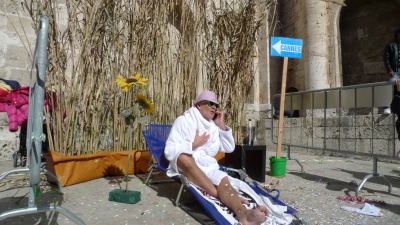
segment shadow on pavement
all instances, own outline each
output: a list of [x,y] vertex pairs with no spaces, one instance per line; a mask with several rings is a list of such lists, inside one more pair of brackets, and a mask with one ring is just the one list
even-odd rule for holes
[[[353,175],[353,177],[359,179],[359,180],[363,180],[364,177],[370,173],[361,172],[348,170],[344,169],[336,169],[342,172],[345,172]],[[393,187],[395,187],[400,188],[400,177],[390,176],[391,175],[386,175],[382,173],[381,175],[385,175],[385,176],[391,183]],[[369,179],[367,183],[369,182],[377,184],[385,185],[387,184],[382,178],[377,177]]]
[[[194,219],[200,223],[204,225],[211,225],[216,224],[215,222],[202,207],[201,205],[195,198],[192,194],[184,189],[184,191],[182,194],[179,207],[188,214]],[[161,183],[154,183],[148,186],[156,191],[158,196],[167,198],[174,203],[176,199],[181,183],[177,181],[173,182]],[[166,181],[164,180],[174,181],[161,173],[156,176],[154,176],[153,181],[161,180]],[[142,175],[135,175],[143,182],[145,181],[146,177]],[[301,221],[296,218],[293,220],[293,224],[298,225],[296,224],[301,224]]]
[[[49,213],[44,212],[12,217],[4,220],[0,222],[0,224],[14,225],[27,224],[40,224],[57,225],[58,213],[54,211]],[[0,214],[10,210],[21,209],[28,207],[28,199],[27,195],[20,197],[10,197],[0,198]],[[54,205],[61,206],[63,199],[63,194],[55,191],[45,193],[41,194],[37,199],[37,206]]]
[[[148,186],[157,192],[157,196],[166,198],[170,200],[171,202],[175,203],[181,183],[172,179],[161,173],[158,173],[152,176],[151,182]],[[184,189],[184,190],[181,196],[179,209],[180,208],[188,214],[194,219],[200,223],[204,225],[210,225],[215,224],[214,220],[210,217],[209,217],[207,213],[196,200],[192,195],[192,194]],[[144,183],[147,177],[147,174],[140,175],[135,175]]]
[[385,203],[387,204],[383,204],[378,207],[380,207],[392,212],[396,214],[400,215],[400,205],[391,204]]
[[[350,192],[354,191],[355,192],[358,186],[350,182],[347,182],[331,178],[321,176],[307,173],[295,172],[289,172],[290,174],[301,177],[304,179],[317,182],[324,183],[326,184],[326,189],[334,191],[343,191],[345,194],[350,195]],[[362,190],[371,193],[380,193],[390,195],[397,197],[400,197],[400,195],[398,195],[391,193],[386,192],[388,191],[375,190],[364,186]],[[367,185],[369,181],[370,180],[368,180]]]
[[[357,185],[352,184],[351,182],[345,182],[340,180],[334,179],[312,174],[297,172],[289,172],[290,174],[301,177],[304,179],[308,180],[322,183],[326,183],[326,187],[328,190],[337,191],[342,191],[347,195],[351,195],[350,191],[354,191],[357,189]],[[400,205],[386,203],[378,205],[381,208],[383,208],[396,214],[400,215]],[[380,193],[394,196],[398,198],[400,198],[400,196],[392,193],[388,193],[387,191],[374,190],[366,187],[364,186],[362,190],[366,191],[370,193]],[[370,181],[369,179],[367,183]]]
[[378,124],[390,116],[389,114],[381,114],[374,122],[374,123]]
[[400,170],[392,170],[392,172],[398,174],[400,177]]

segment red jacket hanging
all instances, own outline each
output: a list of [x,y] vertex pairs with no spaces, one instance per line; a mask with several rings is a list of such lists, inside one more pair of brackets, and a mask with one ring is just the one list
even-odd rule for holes
[[7,112],[8,115],[9,131],[14,132],[18,130],[18,126],[22,125],[27,121],[29,109],[29,87],[23,87],[13,90],[8,94],[4,96],[0,96],[0,112]]

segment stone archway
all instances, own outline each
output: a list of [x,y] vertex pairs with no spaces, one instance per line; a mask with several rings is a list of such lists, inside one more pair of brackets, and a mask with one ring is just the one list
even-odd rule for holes
[[400,26],[400,13],[399,15],[400,4],[400,0],[383,0],[379,1],[369,0],[346,0],[347,6],[343,7],[340,13],[340,26],[342,73],[343,85],[349,85],[385,81],[389,79],[383,64],[383,53],[385,45],[393,39],[393,30]]

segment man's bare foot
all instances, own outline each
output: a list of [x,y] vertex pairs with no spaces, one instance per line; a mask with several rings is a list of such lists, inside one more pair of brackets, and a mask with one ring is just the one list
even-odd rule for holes
[[248,200],[243,197],[239,195],[238,195],[240,198],[242,204],[248,204],[249,203]]
[[268,217],[269,214],[268,209],[266,206],[262,205],[261,205],[257,207],[259,208],[257,209],[261,209],[259,210],[265,214],[265,217]]
[[258,208],[246,210],[240,217],[239,215],[239,222],[243,225],[259,225],[266,221],[266,219],[268,215],[268,211],[266,207],[264,206],[259,206]]

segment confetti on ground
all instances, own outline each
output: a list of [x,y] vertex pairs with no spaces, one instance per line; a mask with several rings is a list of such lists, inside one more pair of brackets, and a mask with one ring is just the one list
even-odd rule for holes
[[354,196],[346,195],[344,196],[338,196],[337,199],[340,200],[348,202],[363,203],[369,203],[373,204],[384,205],[386,204],[385,201],[373,199],[366,199],[360,196]]

